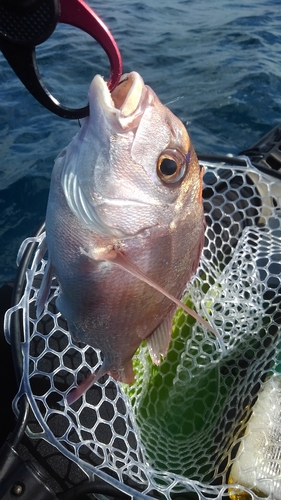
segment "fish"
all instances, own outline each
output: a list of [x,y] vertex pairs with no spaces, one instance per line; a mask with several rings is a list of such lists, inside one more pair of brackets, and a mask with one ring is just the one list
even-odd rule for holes
[[94,77],[89,90],[89,116],[85,118],[77,134],[56,158],[52,174],[46,217],[46,247],[48,251],[48,261],[37,299],[37,316],[41,314],[48,296],[53,276],[58,279],[60,292],[56,302],[57,308],[66,320],[72,339],[101,350],[102,364],[77,387],[71,389],[66,398],[70,405],[102,376],[109,373],[115,380],[130,384],[134,381],[132,357],[143,340],[147,341],[152,361],[158,365],[167,352],[171,336],[173,315],[179,305],[212,330],[209,324],[179,301],[187,284],[197,269],[204,241],[205,224],[202,197],[202,181],[203,173],[185,126],[159,99],[138,73],[133,71],[122,76],[117,87],[110,94],[106,82],[99,74]]

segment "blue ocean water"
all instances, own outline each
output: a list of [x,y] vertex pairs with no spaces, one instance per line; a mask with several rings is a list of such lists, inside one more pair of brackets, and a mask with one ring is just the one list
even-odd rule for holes
[[[254,143],[281,120],[281,15],[280,0],[246,0],[238,2],[230,0],[117,0],[113,2],[88,0],[90,4],[107,24],[117,41],[123,57],[124,72],[137,70],[168,107],[186,124],[196,150],[201,153],[235,154]],[[16,268],[15,261],[18,248],[24,238],[33,234],[44,219],[52,168],[55,157],[78,130],[78,123],[54,116],[34,100],[14,74],[0,53],[0,284],[14,278]],[[108,78],[109,66],[105,54],[89,36],[72,27],[59,25],[49,40],[40,46],[36,52],[39,66],[43,79],[53,94],[65,104],[81,106],[87,102],[87,90],[93,76],[98,72]]]

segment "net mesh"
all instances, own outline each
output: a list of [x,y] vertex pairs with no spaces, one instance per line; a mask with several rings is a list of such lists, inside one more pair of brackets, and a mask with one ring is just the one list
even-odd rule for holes
[[[230,166],[223,163],[210,164],[205,162],[204,188],[203,195],[206,219],[205,244],[198,271],[186,288],[183,300],[214,325],[220,337],[216,337],[179,309],[175,315],[170,349],[165,360],[157,367],[151,363],[146,344],[141,345],[134,358],[135,383],[131,386],[122,385],[106,375],[70,407],[63,398],[67,390],[97,368],[101,362],[99,351],[73,342],[67,329],[67,324],[55,307],[58,285],[54,277],[50,295],[40,319],[36,318],[35,302],[46,264],[46,257],[41,259],[40,247],[44,234],[36,239],[38,247],[26,275],[27,280],[22,300],[6,314],[5,326],[8,337],[12,315],[21,311],[24,337],[21,345],[23,358],[23,379],[13,406],[16,413],[21,394],[26,392],[36,423],[28,425],[27,432],[32,439],[44,438],[77,464],[91,478],[97,475],[138,498],[148,495],[170,499],[194,492],[199,499],[220,498],[226,493],[239,496],[239,491],[246,491],[254,498],[261,489],[263,496],[279,498],[280,475],[275,466],[281,458],[280,433],[280,400],[279,374],[281,370],[280,342],[281,200],[281,183],[255,169],[245,157],[245,166]],[[256,417],[256,428],[259,438],[244,466],[243,457],[249,451],[244,438],[253,434],[251,427],[252,417],[259,413],[266,416],[266,423]],[[261,393],[266,401],[268,391],[271,395],[261,411]],[[30,238],[23,243],[19,257],[28,243],[35,240]],[[259,482],[260,469],[266,486]],[[245,478],[244,468],[252,472]]]

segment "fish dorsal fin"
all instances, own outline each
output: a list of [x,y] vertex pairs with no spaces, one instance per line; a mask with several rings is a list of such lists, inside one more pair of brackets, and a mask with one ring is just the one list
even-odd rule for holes
[[146,338],[148,345],[150,356],[154,364],[159,365],[161,361],[161,356],[165,357],[167,353],[169,347],[172,329],[172,324],[174,313],[173,309],[162,322],[154,331],[153,333]]
[[120,251],[116,250],[117,251],[112,251],[106,255],[103,256],[105,260],[107,260],[117,265],[125,270],[137,278],[141,280],[149,285],[153,288],[161,293],[168,298],[177,305],[177,307],[181,308],[190,315],[205,328],[212,332],[213,334],[221,340],[219,335],[217,331],[205,320],[180,300],[175,297],[163,288],[163,287],[152,280]]
[[37,297],[36,304],[36,313],[37,319],[39,318],[43,311],[48,298],[51,286],[53,275],[53,271],[52,266],[50,260],[48,260],[40,287]]

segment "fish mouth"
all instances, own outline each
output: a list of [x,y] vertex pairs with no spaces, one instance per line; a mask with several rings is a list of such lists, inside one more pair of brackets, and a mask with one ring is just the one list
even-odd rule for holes
[[[122,76],[117,86],[111,94],[106,83],[100,75],[95,76],[90,86],[89,95],[90,115],[85,120],[70,145],[57,158],[61,165],[61,184],[69,208],[85,227],[104,237],[123,238],[134,235],[155,224],[151,224],[151,205],[155,204],[154,198],[148,200],[134,195],[134,189],[121,187],[113,189],[109,179],[104,174],[104,168],[110,160],[110,154],[111,142],[116,140],[116,135],[128,136],[132,143],[137,133],[140,122],[148,106],[153,102],[154,94],[150,87],[146,86],[140,75],[136,71]],[[143,215],[138,217],[133,228],[129,227],[127,214],[131,209]],[[116,219],[118,213],[122,222],[117,226],[112,219]],[[96,156],[99,160],[96,165],[92,165],[92,158]],[[144,227],[142,216],[150,221]],[[121,197],[120,192],[125,190],[125,194]]]
[[147,106],[149,98],[149,94],[148,89],[140,75],[136,71],[122,75],[119,83],[112,93],[110,93],[106,83],[100,75],[96,75],[93,80],[89,92],[90,114],[96,115],[94,107],[98,104],[107,120],[115,129],[118,125],[123,130],[137,127],[144,110]]

